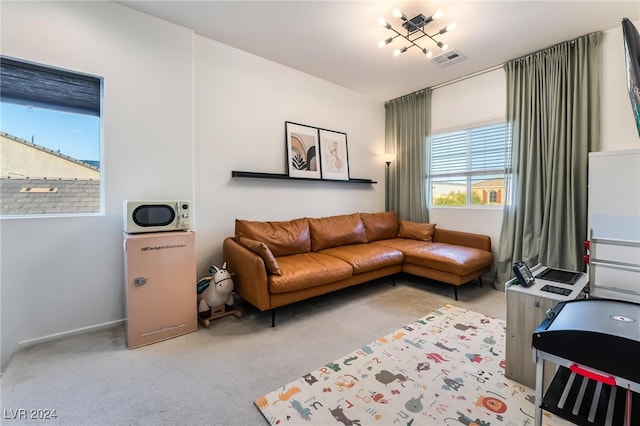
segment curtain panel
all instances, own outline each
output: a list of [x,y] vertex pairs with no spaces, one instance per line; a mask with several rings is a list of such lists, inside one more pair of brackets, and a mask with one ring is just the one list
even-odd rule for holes
[[581,271],[585,270],[583,245],[587,232],[587,210],[588,152],[600,149],[600,53],[602,33],[592,33],[512,61],[505,64],[507,87],[507,120],[513,127],[512,175],[506,182],[507,197],[504,212],[497,263],[496,288],[503,290],[506,282],[512,277],[512,263],[521,259],[531,266],[541,263],[547,266]]
[[385,149],[387,153],[396,153],[396,160],[391,163],[389,174],[389,210],[396,211],[400,220],[408,220],[418,222],[429,222],[426,198],[426,173],[427,155],[426,143],[431,127],[431,88],[423,90],[389,101],[385,105],[386,114],[385,119]]

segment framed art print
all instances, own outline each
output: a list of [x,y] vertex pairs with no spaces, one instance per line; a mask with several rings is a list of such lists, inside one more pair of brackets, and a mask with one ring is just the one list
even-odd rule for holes
[[320,151],[322,155],[321,162],[322,179],[341,180],[349,180],[349,167],[348,160],[347,137],[346,133],[332,131],[330,130],[320,129],[319,133],[320,137]]
[[319,149],[318,128],[313,127],[290,122],[285,122],[286,138],[287,164],[289,177],[317,179],[321,179]]

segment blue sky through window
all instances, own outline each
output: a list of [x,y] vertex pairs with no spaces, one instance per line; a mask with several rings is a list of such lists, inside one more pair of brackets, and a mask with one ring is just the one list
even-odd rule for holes
[[79,160],[99,162],[100,158],[100,117],[88,115],[66,112],[10,103],[0,102],[0,130],[17,137],[37,144]]

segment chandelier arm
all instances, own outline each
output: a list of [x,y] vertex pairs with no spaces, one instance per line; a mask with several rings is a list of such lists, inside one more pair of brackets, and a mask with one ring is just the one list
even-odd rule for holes
[[431,38],[428,34],[424,33],[423,34],[418,36],[418,37],[411,38],[407,38],[407,40],[414,41],[416,41],[422,38],[427,37]]
[[416,30],[422,34],[412,39],[410,38],[411,34],[408,30],[406,35],[401,33],[391,26],[390,26],[389,30],[393,31],[396,35],[391,38],[394,39],[399,36],[403,38],[413,45],[408,47],[416,46],[419,50],[425,50],[414,42],[427,36],[434,43],[438,46],[440,42],[433,37],[440,35],[440,31],[431,35],[425,32],[423,28],[419,28]]
[[416,31],[419,31],[422,35],[413,39],[413,40],[417,40],[422,38],[426,36],[427,37],[438,46],[442,42],[434,38],[443,33],[437,32],[431,35],[425,32],[423,28],[420,28]]
[[439,46],[439,43],[441,43],[441,41],[439,41],[434,38],[438,33],[431,35],[425,33],[425,35],[431,39],[435,44]]
[[[394,28],[390,26],[389,30],[393,31],[396,35],[391,38],[395,39],[399,36],[406,40],[412,45],[407,48],[409,48],[415,46],[421,50],[423,50],[420,46],[415,43],[414,40],[411,39],[408,36],[401,33]],[[424,34],[419,37],[415,39],[416,40],[425,36],[432,38],[430,36],[423,31],[420,31]]]
[[416,42],[415,44],[415,40],[417,40],[422,37],[418,37],[418,38],[412,40],[405,37],[406,40],[412,44],[406,49],[413,47],[414,46],[418,48],[419,50],[423,51],[426,49],[424,49],[419,45]]
[[392,31],[397,35],[393,37],[394,39],[398,36],[400,36],[406,39],[407,37],[403,35],[403,34],[399,32],[394,28],[391,25],[388,29]]
[[[418,40],[423,37],[423,36],[413,39],[407,39],[412,45],[417,47],[420,51],[424,50],[421,46],[414,42],[417,40]],[[411,45],[410,47],[412,47]]]

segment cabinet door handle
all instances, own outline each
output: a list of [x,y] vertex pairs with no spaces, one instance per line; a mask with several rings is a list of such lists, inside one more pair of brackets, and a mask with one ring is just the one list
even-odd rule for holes
[[540,306],[540,302],[538,301],[534,301],[534,306],[535,308],[539,308]]
[[141,286],[147,283],[147,279],[144,277],[138,277],[134,279],[134,285],[137,286]]

